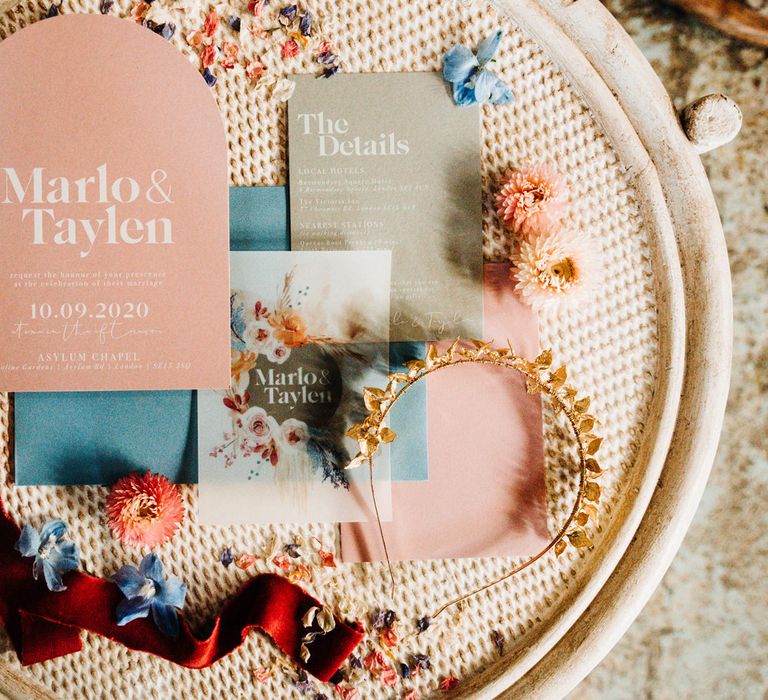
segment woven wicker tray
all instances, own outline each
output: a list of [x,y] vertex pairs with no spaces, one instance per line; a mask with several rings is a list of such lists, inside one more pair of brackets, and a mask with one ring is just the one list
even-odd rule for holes
[[[720,222],[703,168],[655,74],[628,37],[597,0],[516,0],[490,7],[481,2],[335,2],[308,2],[337,44],[346,71],[438,70],[442,54],[456,41],[474,44],[499,24],[508,30],[497,69],[514,88],[517,101],[511,108],[483,108],[484,251],[488,260],[503,258],[509,245],[493,214],[489,192],[505,167],[525,161],[552,160],[566,173],[575,203],[570,224],[589,231],[602,245],[610,275],[595,304],[578,317],[540,317],[541,342],[568,364],[573,383],[593,397],[594,412],[602,420],[605,511],[591,551],[549,558],[471,602],[452,630],[421,635],[412,651],[430,654],[436,671],[414,683],[424,698],[436,692],[436,680],[449,672],[462,679],[454,697],[563,697],[604,656],[642,608],[675,554],[698,503],[714,456],[728,388],[731,338],[730,281]],[[192,672],[89,635],[83,653],[21,670],[6,641],[0,642],[0,688],[17,697],[100,698],[298,697],[282,676],[262,686],[250,679],[251,666],[267,666],[278,654],[267,639],[253,633],[242,649],[210,669]],[[462,590],[509,568],[506,559],[398,563],[399,600],[388,601],[388,583],[383,565],[341,566],[334,578],[308,586],[322,598],[331,584],[367,609],[395,606],[403,619],[413,619]],[[239,551],[255,550],[272,536],[315,535],[327,542],[336,541],[332,526],[215,529],[198,527],[193,518],[160,555],[190,586],[187,614],[193,623],[203,624],[246,575],[220,566],[215,556],[225,544]],[[224,74],[214,90],[229,134],[232,185],[285,184],[285,108],[253,90],[239,73]],[[16,489],[13,485],[11,404],[4,397],[0,409],[4,425],[0,494],[17,520],[57,514],[74,524],[88,571],[107,576],[130,556],[106,535],[101,514],[106,490],[97,487]],[[561,458],[567,443],[554,415],[544,416],[551,530],[570,507],[576,474]],[[42,9],[31,2],[17,5],[0,18],[0,38],[39,18]],[[182,37],[200,24],[207,5],[178,15],[177,45],[194,60]],[[63,12],[99,11],[93,0],[64,0]],[[374,684],[361,693],[364,698],[400,696]],[[502,633],[507,651],[500,657],[489,636],[492,628]],[[273,70],[286,70],[273,50],[261,58]],[[308,59],[297,59],[290,71],[313,71]],[[118,0],[113,12],[127,16],[130,3]],[[196,502],[196,488],[183,492],[192,510]]]

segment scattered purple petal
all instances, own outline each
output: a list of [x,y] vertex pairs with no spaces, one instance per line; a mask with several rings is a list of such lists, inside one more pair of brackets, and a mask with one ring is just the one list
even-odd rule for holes
[[428,656],[421,654],[414,654],[411,658],[411,660],[413,667],[422,670],[429,670],[431,667],[431,662]]
[[212,88],[216,85],[217,79],[215,75],[211,72],[209,68],[205,68],[202,75],[207,85]]
[[322,77],[326,79],[330,78],[334,75],[339,72],[340,66],[338,64],[327,67],[322,73]]
[[372,628],[379,630],[389,628],[395,623],[397,616],[393,610],[380,610],[375,611],[371,619]]
[[234,561],[234,557],[232,553],[231,547],[227,547],[222,550],[219,558],[223,566],[227,569]]
[[296,4],[292,4],[285,7],[281,10],[279,14],[290,22],[293,22],[295,19],[298,11],[298,7]]
[[491,630],[491,638],[498,651],[499,655],[503,655],[504,653],[505,641],[503,637],[500,632],[496,630]]
[[411,669],[409,665],[401,662],[400,665],[400,673],[403,679],[408,679],[411,677],[412,673]]
[[114,4],[114,0],[102,0],[100,4],[100,13],[103,15],[109,14]]
[[360,657],[353,654],[350,658],[350,664],[352,668],[359,669],[363,669],[363,663]]
[[336,60],[335,54],[331,51],[326,51],[319,54],[316,59],[319,64],[326,65],[332,65]]
[[303,669],[299,670],[297,680],[293,682],[294,687],[303,694],[305,694],[313,690],[313,682],[309,678],[307,672]]
[[419,635],[424,632],[431,626],[432,620],[428,615],[423,617],[416,620],[416,628]]
[[289,557],[294,558],[299,558],[300,556],[298,551],[299,547],[299,543],[289,543],[283,546],[283,550]]
[[299,24],[299,27],[301,34],[307,37],[311,36],[312,19],[311,14],[308,10],[304,15],[301,16]]
[[240,16],[231,16],[228,20],[229,25],[235,32],[240,33],[242,24]]
[[52,3],[47,12],[43,17],[43,19],[47,18],[51,18],[60,15],[60,6],[53,4]]

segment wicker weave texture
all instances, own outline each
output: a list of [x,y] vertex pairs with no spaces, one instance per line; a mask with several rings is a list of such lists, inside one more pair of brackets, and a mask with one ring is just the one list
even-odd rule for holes
[[[540,317],[541,344],[552,348],[557,361],[566,362],[574,385],[593,398],[593,410],[601,422],[604,501],[604,518],[610,518],[636,454],[653,392],[658,350],[654,282],[648,242],[632,189],[616,156],[592,114],[556,68],[522,30],[508,25],[495,69],[513,88],[517,101],[510,107],[483,107],[484,252],[488,260],[503,259],[510,245],[493,212],[492,191],[506,168],[528,162],[551,161],[565,174],[573,197],[566,224],[590,233],[603,251],[608,275],[594,302],[577,313]],[[474,674],[494,663],[511,663],[524,651],[528,636],[548,625],[580,583],[584,555],[569,553],[558,559],[547,557],[517,577],[470,602],[464,612],[411,641],[399,654],[427,653],[435,670],[389,690],[375,682],[361,688],[362,698],[399,697],[405,688],[416,687],[424,698],[436,692],[438,679],[450,673],[469,683]],[[87,634],[84,653],[31,667],[25,674],[56,697],[71,699],[143,698],[300,697],[289,674],[281,673],[264,685],[251,679],[252,667],[267,667],[280,655],[266,638],[253,633],[241,650],[206,671],[189,671]],[[390,1],[308,2],[322,26],[322,37],[334,41],[346,72],[439,70],[442,54],[456,42],[474,45],[503,21],[483,3]],[[390,602],[384,565],[344,565],[328,570],[305,587],[327,603],[349,598],[363,611],[392,606],[407,623],[433,610],[437,604],[506,570],[509,560],[454,560],[396,564],[397,600]],[[315,535],[330,547],[336,543],[336,529],[330,525],[220,528],[198,527],[192,514],[179,536],[158,552],[168,567],[189,584],[187,617],[202,629],[222,603],[249,575],[233,567],[225,570],[216,557],[227,545],[237,552],[258,552],[274,535],[284,542]],[[214,90],[229,136],[231,185],[278,185],[286,183],[285,105],[269,98],[268,90],[250,85],[240,68],[228,72],[218,69],[219,81]],[[139,561],[140,553],[123,549],[105,530],[103,508],[106,490],[98,487],[17,489],[13,485],[11,412],[6,397],[2,398],[3,437],[0,494],[19,523],[59,516],[71,523],[88,571],[107,577],[124,563]],[[576,476],[568,459],[568,435],[555,415],[545,413],[545,439],[551,532],[571,507]],[[274,73],[318,72],[308,51],[293,59],[283,59],[273,41],[253,38],[245,29],[240,42],[246,55],[257,56]],[[198,59],[182,37],[201,25],[208,6],[187,3],[168,7],[179,28],[173,42],[194,62]],[[29,1],[0,18],[2,39],[38,19],[46,9]],[[62,12],[99,12],[94,0],[63,0]],[[507,642],[503,662],[491,640],[491,630],[498,630]],[[196,488],[184,487],[184,496],[193,515],[197,498]],[[220,13],[247,16],[247,8],[233,2]],[[127,17],[131,5],[119,0],[111,12]],[[5,642],[2,663],[18,666]]]

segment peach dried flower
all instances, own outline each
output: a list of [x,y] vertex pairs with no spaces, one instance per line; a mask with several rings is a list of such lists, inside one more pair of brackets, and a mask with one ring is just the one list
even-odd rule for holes
[[496,196],[496,203],[498,216],[506,226],[518,234],[527,236],[546,228],[558,220],[567,202],[568,190],[563,180],[549,164],[538,164],[510,172],[501,180],[501,187]]
[[537,310],[549,308],[559,311],[562,306],[583,300],[586,295],[595,289],[601,277],[600,257],[596,251],[594,242],[587,236],[581,236],[562,230],[549,230],[521,242],[519,251],[512,258],[515,268],[512,273],[517,282],[515,289],[525,302]]

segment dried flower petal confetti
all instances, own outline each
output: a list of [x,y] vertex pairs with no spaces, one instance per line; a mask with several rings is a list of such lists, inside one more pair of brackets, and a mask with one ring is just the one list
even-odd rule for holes
[[459,682],[457,678],[453,676],[449,675],[442,679],[439,685],[440,691],[447,692],[453,690],[457,686]]
[[193,48],[200,48],[203,44],[204,40],[204,36],[201,30],[195,30],[188,33],[185,38],[186,42]]
[[359,700],[359,694],[356,688],[351,687],[347,686],[337,685],[334,688],[335,692],[340,699],[341,700]]
[[283,8],[280,12],[280,16],[291,22],[295,19],[298,11],[298,6],[294,3]]
[[420,634],[426,631],[430,626],[432,622],[430,616],[425,616],[420,618],[416,621],[416,625],[417,633]]
[[491,630],[491,638],[493,643],[497,649],[498,652],[501,656],[504,653],[505,641],[501,633],[497,630]]
[[379,671],[379,679],[385,686],[390,687],[394,687],[398,682],[398,675],[394,668],[389,665],[387,665]]
[[225,547],[221,552],[219,558],[223,566],[227,569],[234,562],[234,558],[232,552],[231,547]]
[[391,649],[396,648],[400,642],[399,635],[393,626],[382,630],[379,634],[379,641],[382,646]]
[[299,53],[299,46],[294,39],[289,39],[283,43],[281,47],[281,54],[283,58],[291,58],[297,56]]
[[216,85],[217,79],[215,75],[211,72],[209,68],[206,67],[203,72],[202,75],[206,83],[209,87],[213,87]]
[[264,66],[259,62],[260,61],[255,60],[246,64],[245,69],[245,75],[250,81],[255,82],[262,76],[265,70]]
[[254,565],[260,559],[256,556],[251,554],[242,554],[236,559],[235,563],[237,567],[243,570],[246,570]]
[[223,42],[221,49],[221,57],[220,64],[226,69],[232,69],[238,60],[239,52],[239,46],[231,42]]
[[215,63],[217,54],[217,49],[213,44],[204,46],[200,54],[200,58],[202,67],[207,69]]
[[312,572],[305,564],[299,564],[289,573],[287,577],[292,583],[307,582],[312,580]]
[[284,555],[278,555],[272,558],[272,564],[284,571],[288,571],[291,567],[292,563],[290,559]]
[[262,683],[266,683],[272,676],[272,671],[268,669],[262,667],[252,668],[252,675],[255,681]]
[[229,25],[235,33],[240,33],[242,25],[241,18],[238,16],[230,16],[227,21]]
[[213,37],[219,26],[220,22],[218,14],[215,10],[211,10],[206,17],[204,21],[203,32],[207,37]]

